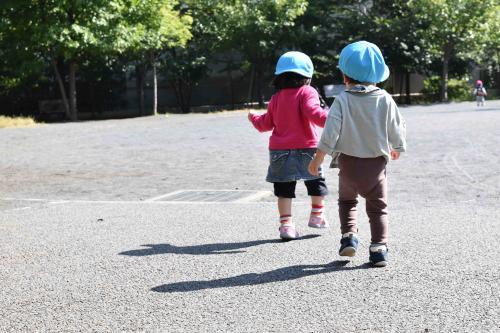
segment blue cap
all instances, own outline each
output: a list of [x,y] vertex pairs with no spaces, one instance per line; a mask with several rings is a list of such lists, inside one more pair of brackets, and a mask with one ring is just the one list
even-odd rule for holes
[[312,62],[310,58],[305,54],[301,52],[295,51],[287,52],[280,57],[277,63],[276,68],[275,75],[279,75],[286,72],[293,72],[301,75],[307,78],[311,78],[314,70]]
[[386,65],[380,49],[375,44],[364,41],[360,41],[347,45],[341,52],[339,62],[339,69],[347,76],[355,80],[362,82],[378,83],[386,80],[389,76],[389,69]]

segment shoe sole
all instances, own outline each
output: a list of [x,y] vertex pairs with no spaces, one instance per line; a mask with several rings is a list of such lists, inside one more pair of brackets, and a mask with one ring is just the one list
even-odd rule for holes
[[378,267],[386,267],[388,263],[386,262],[388,261],[379,261],[381,262],[373,263],[372,262],[373,266]]
[[280,234],[280,238],[284,241],[288,241],[296,239],[299,237],[299,234],[297,233],[293,236],[294,235]]
[[317,229],[321,229],[328,228],[328,224],[324,223],[326,224],[308,224],[308,227]]
[[355,256],[356,252],[356,249],[353,247],[346,247],[340,252],[339,253],[340,256],[344,256],[351,257]]

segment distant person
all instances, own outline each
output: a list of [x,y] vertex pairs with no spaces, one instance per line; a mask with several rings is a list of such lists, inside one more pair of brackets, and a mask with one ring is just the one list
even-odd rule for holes
[[484,88],[483,83],[481,80],[477,80],[476,83],[476,85],[473,91],[473,94],[476,98],[477,106],[484,106],[485,98],[487,95],[486,89]]
[[310,86],[313,70],[312,60],[304,53],[293,51],[282,54],[277,63],[273,84],[276,90],[269,103],[266,113],[259,115],[249,112],[248,118],[255,128],[261,132],[272,131],[269,141],[269,147],[270,163],[267,174],[266,181],[274,184],[274,194],[276,195],[280,220],[279,232],[281,239],[286,240],[296,239],[298,235],[292,217],[292,200],[295,196],[296,181],[304,180],[308,194],[311,198],[312,206],[308,226],[314,228],[327,228],[327,222],[324,216],[324,198],[328,192],[325,180],[321,169],[312,176],[308,171],[308,166],[315,153],[319,138],[316,132],[316,127],[323,127],[327,118],[328,110],[321,107],[318,92]]
[[371,244],[369,248],[369,260],[373,265],[382,267],[388,264],[388,222],[386,165],[390,159],[397,160],[406,149],[405,123],[394,100],[385,90],[378,88],[375,84],[386,80],[389,75],[389,70],[377,45],[364,41],[360,41],[346,46],[340,54],[339,67],[342,72],[346,90],[337,97],[332,106],[315,156],[309,167],[310,173],[316,175],[326,154],[338,155],[339,179],[339,213],[342,237],[339,252],[340,256],[355,256],[359,243],[357,213],[358,194],[366,199],[366,211],[369,218],[371,234]]

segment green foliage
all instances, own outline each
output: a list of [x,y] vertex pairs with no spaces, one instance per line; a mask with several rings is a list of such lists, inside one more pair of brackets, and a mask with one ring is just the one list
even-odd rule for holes
[[114,46],[117,51],[129,51],[140,54],[144,52],[161,50],[165,48],[184,46],[191,37],[190,29],[192,22],[191,16],[187,15],[179,15],[179,11],[174,8],[180,3],[176,0],[122,0],[120,19],[117,24],[117,32]]
[[[431,75],[438,73],[443,76],[440,84],[438,78],[432,77],[426,81],[425,94],[435,97],[448,71],[451,77],[462,77],[471,59],[491,73],[486,80],[490,83],[500,82],[499,76],[494,74],[500,71],[500,7],[496,0],[358,0],[352,1],[330,0],[21,0],[1,0],[0,5],[0,95],[29,90],[41,81],[52,82],[53,62],[57,64],[63,79],[68,77],[67,68],[70,63],[78,65],[78,79],[103,82],[108,77],[123,75],[124,68],[134,65],[143,70],[158,65],[165,78],[176,89],[182,110],[189,110],[191,93],[198,82],[209,74],[210,64],[223,62],[229,78],[235,72],[244,73],[254,84],[248,90],[257,90],[258,99],[263,100],[263,85],[270,80],[277,57],[286,50],[300,50],[310,55],[315,65],[314,83],[341,82],[341,76],[336,67],[340,51],[347,43],[363,39],[376,43],[381,49],[392,72],[405,73],[419,72]],[[464,81],[451,79],[448,84],[450,99],[471,98]]]
[[242,60],[246,60],[252,64],[251,76],[255,77],[257,98],[260,106],[264,107],[262,83],[269,80],[270,74],[278,55],[288,48],[298,49],[291,38],[297,18],[305,13],[309,1],[305,0],[234,0],[228,1],[228,10],[232,15],[227,18],[228,25],[232,28],[227,30],[227,38],[233,48],[243,56]]
[[468,81],[463,79],[450,79],[448,85],[448,92],[451,100],[458,101],[468,101],[472,100],[472,88]]
[[495,0],[410,0],[409,7],[415,20],[419,22],[419,28],[417,32],[424,45],[428,53],[442,60],[443,64],[441,78],[441,100],[447,100],[448,65],[450,60],[454,57],[465,59],[474,54],[478,54],[483,46],[487,38],[486,34],[488,23],[485,19],[490,10],[494,9],[496,4]]
[[[448,92],[450,100],[457,101],[468,101],[472,100],[472,88],[468,80],[464,79],[450,79],[448,83]],[[440,92],[441,86],[441,78],[438,76],[432,76],[424,79],[424,88],[422,92],[424,96],[424,100],[430,102],[434,102],[439,101]]]

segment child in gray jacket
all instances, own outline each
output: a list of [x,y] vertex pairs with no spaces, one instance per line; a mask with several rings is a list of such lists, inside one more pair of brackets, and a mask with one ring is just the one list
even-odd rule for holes
[[391,159],[396,160],[406,148],[405,123],[392,97],[384,90],[377,87],[376,83],[384,81],[388,78],[390,72],[377,45],[364,41],[350,44],[343,49],[340,56],[339,67],[343,73],[346,90],[337,97],[332,106],[315,156],[309,167],[309,172],[313,175],[317,174],[326,154],[334,155],[338,154],[339,178],[339,213],[342,235],[339,253],[342,256],[355,256],[358,247],[357,206],[357,198],[359,194],[366,199],[366,210],[369,218],[371,233],[371,243],[369,251],[370,262],[375,266],[382,267],[388,264],[388,226],[386,164]]

